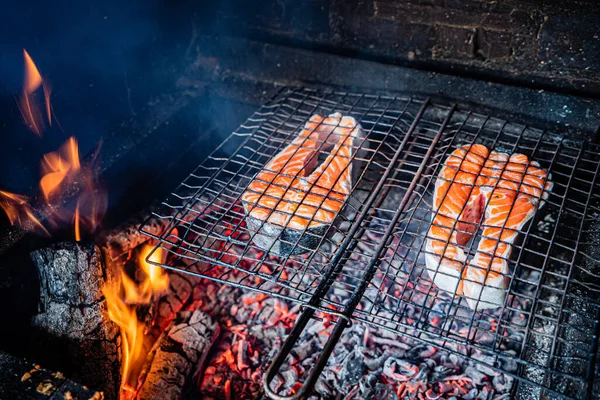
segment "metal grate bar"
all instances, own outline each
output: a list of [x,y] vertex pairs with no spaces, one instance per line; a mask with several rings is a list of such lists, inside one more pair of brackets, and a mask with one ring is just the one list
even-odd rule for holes
[[[152,218],[167,219],[167,230],[156,241],[169,255],[164,267],[301,303],[305,307],[285,347],[290,350],[303,327],[318,310],[336,315],[338,322],[317,371],[351,320],[373,325],[472,359],[516,379],[515,391],[526,390],[577,398],[593,393],[597,357],[600,308],[600,228],[600,187],[595,180],[600,167],[600,148],[594,144],[575,140],[478,113],[461,106],[435,104],[427,99],[293,88],[286,88],[242,125],[181,184]],[[520,240],[512,244],[508,296],[503,307],[473,313],[462,297],[451,297],[434,286],[424,264],[425,240],[434,216],[431,205],[435,183],[447,157],[458,146],[477,143],[505,153],[523,153],[551,172],[554,189],[532,221],[520,230]],[[294,139],[313,114],[327,115],[337,111],[353,117],[363,126],[364,135],[351,159],[360,164],[351,192],[331,225],[315,236],[316,248],[306,249],[301,243],[308,230],[287,243],[292,252],[278,258],[256,245],[246,226],[246,213],[241,204],[241,196],[270,159]],[[463,249],[467,255],[473,256],[480,233]],[[310,387],[318,372],[306,381]],[[293,255],[295,250],[306,252],[304,256]],[[285,359],[282,353],[272,367]],[[321,203],[332,193],[330,186]]]

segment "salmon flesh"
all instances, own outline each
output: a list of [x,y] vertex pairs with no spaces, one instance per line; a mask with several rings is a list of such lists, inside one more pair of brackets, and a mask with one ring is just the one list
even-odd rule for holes
[[[434,214],[432,224],[426,239],[426,266],[429,275],[437,287],[451,294],[464,295],[470,308],[478,310],[501,307],[504,303],[509,283],[509,260],[513,244],[519,231],[543,204],[552,189],[551,175],[536,162],[521,154],[508,154],[492,151],[483,145],[475,144],[460,147],[451,153],[438,176],[435,185],[433,202]],[[464,250],[478,230],[482,228],[482,234],[474,256],[468,260]]]
[[[254,243],[260,248],[282,256],[305,253],[317,247],[320,240],[334,220],[352,190],[352,162],[357,145],[355,141],[363,136],[362,128],[354,118],[335,113],[326,118],[319,115],[313,115],[298,136],[286,147],[272,158],[253,180],[241,197],[246,215],[246,222]],[[319,165],[318,156],[330,150],[324,161]]]

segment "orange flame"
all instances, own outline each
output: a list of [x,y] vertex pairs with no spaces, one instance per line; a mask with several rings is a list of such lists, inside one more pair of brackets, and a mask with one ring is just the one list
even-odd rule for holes
[[54,223],[61,221],[66,222],[72,220],[74,225],[75,237],[77,241],[81,240],[84,225],[89,232],[95,232],[107,208],[107,194],[100,186],[94,166],[95,156],[91,163],[84,166],[81,165],[78,143],[74,137],[70,137],[58,150],[44,155],[41,165],[42,175],[40,182],[40,189],[46,201],[51,202],[61,191],[65,182],[77,182],[80,191],[78,195],[75,211],[59,206],[54,208],[52,218]]
[[28,202],[27,197],[20,195],[4,191],[0,191],[0,207],[4,210],[12,225],[18,225],[22,226],[28,230],[33,230],[37,228],[49,235],[48,231],[44,227],[41,223],[34,215]]
[[[82,227],[87,227],[90,233],[95,231],[107,208],[107,196],[98,183],[97,176],[94,166],[98,156],[99,148],[89,164],[82,168],[77,141],[74,137],[70,137],[61,147],[58,151],[45,154],[41,163],[42,176],[40,180],[41,193],[50,207],[51,215],[46,215],[48,222],[53,223],[73,221],[75,240],[80,241],[82,236]],[[47,122],[51,127],[53,110],[50,101],[51,87],[42,77],[40,72],[27,51],[23,49],[24,61],[24,76],[22,93],[18,102],[19,108],[26,124],[36,134],[40,136],[46,125],[42,110],[45,109]],[[39,228],[48,233],[41,223],[34,215],[26,197],[6,192],[0,192],[0,206],[6,213],[12,224],[17,224],[28,230]],[[66,181],[75,185],[79,191],[75,210],[68,209],[60,202],[54,201]],[[43,90],[45,107],[41,107],[36,100],[36,94],[41,86]]]
[[109,318],[113,321],[120,327],[122,343],[122,367],[121,386],[124,390],[133,391],[137,388],[136,380],[143,358],[143,347],[144,325],[138,321],[136,313],[136,307],[129,306],[121,297],[119,288],[111,287],[105,287],[103,291],[107,301]]
[[45,129],[45,125],[42,113],[41,108],[37,103],[35,97],[35,92],[42,86],[45,104],[46,116],[50,125],[52,124],[51,115],[51,105],[50,101],[51,89],[49,85],[45,84],[37,67],[26,50],[24,48],[24,66],[25,74],[23,84],[23,90],[18,105],[24,120],[27,125],[36,135],[40,136]]
[[74,215],[74,227],[75,239],[77,242],[81,241],[80,223],[79,202],[77,202],[77,204]]
[[[121,388],[127,392],[135,392],[138,386],[137,381],[146,356],[144,352],[144,331],[145,325],[137,319],[136,310],[138,305],[148,305],[154,296],[165,291],[169,285],[168,275],[160,268],[148,263],[146,259],[152,250],[152,246],[144,245],[141,250],[138,259],[138,264],[145,273],[144,279],[138,284],[125,273],[125,271],[121,270],[121,287],[104,287],[104,293],[107,301],[110,319],[120,327],[123,344],[122,353],[122,375]],[[153,262],[162,262],[163,255],[162,249],[158,248],[149,259]]]
[[[156,265],[154,265],[146,261],[146,259],[154,247],[149,245],[144,245],[139,255],[138,261],[147,276],[148,286],[150,287],[150,291],[156,294],[165,292],[169,286],[169,280],[168,275],[165,270]],[[159,264],[163,259],[163,249],[159,246],[150,257],[148,261]]]
[[44,155],[41,166],[43,175],[40,181],[40,188],[46,199],[49,199],[57,190],[68,175],[70,173],[77,171],[81,168],[77,141],[74,137],[70,137],[61,147],[58,151],[49,153]]
[[77,140],[71,136],[58,150],[44,155],[41,165],[42,175],[40,182],[40,189],[46,201],[50,202],[60,194],[65,182],[76,182],[80,191],[77,199],[75,211],[70,210],[55,204],[52,217],[53,223],[73,221],[76,241],[81,241],[83,226],[90,232],[95,232],[107,208],[107,193],[101,188],[97,178],[97,174],[93,166],[94,162],[84,166],[81,165]]

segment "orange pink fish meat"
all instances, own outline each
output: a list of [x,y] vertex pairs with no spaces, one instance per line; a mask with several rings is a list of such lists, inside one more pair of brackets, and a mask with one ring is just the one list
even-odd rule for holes
[[[436,180],[433,200],[434,216],[426,241],[426,268],[434,283],[441,289],[452,294],[464,295],[470,308],[478,310],[503,306],[510,278],[509,260],[513,244],[522,228],[533,216],[538,208],[542,206],[552,188],[551,175],[535,161],[531,161],[523,154],[507,154],[490,150],[482,144],[461,146],[454,150],[446,160]],[[468,259],[465,251],[468,244],[480,228],[482,232],[474,257]]]
[[[357,145],[355,141],[362,136],[362,128],[354,118],[336,113],[326,117],[313,115],[298,136],[280,152],[274,156],[252,181],[242,196],[242,201],[246,214],[247,225],[253,236],[253,241],[260,247],[282,255],[292,251],[294,255],[312,249],[319,237],[334,220],[351,191],[352,183],[352,161]],[[325,160],[319,165],[318,156],[328,150],[330,151]]]

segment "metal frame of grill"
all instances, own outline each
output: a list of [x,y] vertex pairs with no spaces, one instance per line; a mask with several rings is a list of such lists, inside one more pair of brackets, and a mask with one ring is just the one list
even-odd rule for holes
[[[356,321],[388,329],[468,358],[476,351],[482,364],[516,378],[513,390],[592,398],[599,395],[598,340],[600,329],[600,193],[597,177],[600,166],[600,146],[476,113],[463,106],[436,104],[429,99],[347,93],[299,88],[284,88],[216,149],[171,195],[151,218],[168,220],[167,230],[159,237],[152,235],[169,255],[161,266],[287,299],[304,305],[295,326],[265,375],[265,390],[272,398],[300,398],[312,388],[344,329]],[[545,204],[520,233],[521,240],[513,245],[509,291],[505,305],[497,310],[470,312],[462,297],[449,298],[433,286],[423,264],[424,240],[432,221],[431,195],[442,163],[457,146],[476,142],[507,153],[523,152],[553,174],[554,189]],[[353,184],[353,190],[335,221],[319,239],[320,245],[305,256],[275,257],[256,247],[246,229],[240,197],[260,170],[299,133],[313,113],[325,115],[335,112],[353,116],[360,122],[366,134],[361,146],[365,151],[354,160],[366,165]],[[337,316],[335,327],[318,361],[298,392],[289,397],[277,395],[268,387],[310,319],[322,312]],[[481,331],[489,334],[485,342],[478,340]],[[432,317],[444,320],[441,325],[431,324]],[[474,254],[473,240],[466,252]]]

